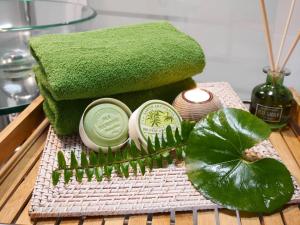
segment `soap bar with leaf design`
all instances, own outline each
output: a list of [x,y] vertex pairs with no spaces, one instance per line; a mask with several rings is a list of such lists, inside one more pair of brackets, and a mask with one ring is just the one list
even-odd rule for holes
[[177,127],[180,133],[182,117],[178,113],[175,108],[166,102],[159,100],[150,100],[141,105],[139,108],[134,111],[130,118],[129,123],[129,137],[134,141],[136,145],[140,148],[141,144],[145,148],[147,148],[147,141],[149,137],[153,144],[155,141],[155,136],[158,136],[160,140],[162,140],[162,136],[166,136],[166,127],[170,126],[174,134]]

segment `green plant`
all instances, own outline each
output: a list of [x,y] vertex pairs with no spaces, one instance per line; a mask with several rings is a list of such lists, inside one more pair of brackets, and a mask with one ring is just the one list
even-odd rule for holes
[[272,158],[262,158],[249,155],[246,151],[260,142],[268,138],[271,132],[269,126],[264,122],[256,117],[245,111],[236,109],[226,109],[213,113],[209,114],[205,119],[196,124],[189,138],[185,159],[188,177],[198,191],[214,202],[231,209],[237,209],[250,212],[262,212],[269,213],[279,208],[291,199],[294,189],[290,173],[282,163]]
[[140,170],[143,175],[146,171],[147,167],[150,171],[154,167],[162,167],[166,164],[170,164],[175,160],[182,161],[185,155],[186,143],[190,133],[196,123],[193,122],[183,121],[181,125],[181,134],[177,128],[174,133],[169,125],[166,129],[166,137],[162,136],[160,140],[156,134],[154,143],[154,145],[148,137],[148,141],[147,150],[142,148],[139,150],[133,142],[127,145],[123,150],[113,153],[109,147],[108,153],[104,154],[101,150],[97,153],[91,150],[88,154],[84,151],[81,152],[81,159],[79,164],[74,152],[71,152],[70,165],[67,164],[65,157],[62,151],[59,151],[57,155],[58,163],[58,168],[52,172],[52,180],[54,185],[56,185],[62,175],[64,178],[64,182],[67,183],[70,181],[71,177],[75,176],[77,181],[81,182],[85,174],[90,182],[94,176],[98,182],[100,181],[105,177],[109,179],[114,170],[119,176],[129,177],[129,170],[131,167],[135,174]]

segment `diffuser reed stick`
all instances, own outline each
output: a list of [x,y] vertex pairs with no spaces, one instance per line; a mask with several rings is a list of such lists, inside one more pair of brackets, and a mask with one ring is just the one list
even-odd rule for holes
[[265,36],[267,42],[268,50],[269,61],[271,68],[272,71],[275,71],[275,67],[273,51],[271,38],[270,36],[270,32],[268,18],[265,5],[265,1],[264,0],[260,0],[260,6],[263,17],[264,24]]
[[282,65],[280,70],[278,71],[282,71],[285,67],[289,59],[298,43],[300,39],[300,31],[299,31],[297,36],[291,46],[285,59],[284,60],[283,65]]
[[288,29],[290,24],[292,15],[294,10],[296,0],[292,0],[292,1],[289,12],[288,16],[284,30],[281,41],[279,48],[279,49],[276,61],[275,68],[276,71],[281,71],[279,70],[280,68],[279,63],[281,56],[282,50],[284,46],[287,34]]
[[274,67],[274,61],[273,57],[272,44],[270,36],[270,32],[268,24],[268,20],[264,0],[260,0],[261,11],[264,19],[265,36],[267,41],[269,57],[270,64],[271,70],[267,69],[263,71],[267,74],[266,82],[258,85],[252,90],[250,109],[250,112],[262,119],[270,125],[271,129],[280,129],[287,125],[289,120],[291,116],[291,109],[293,101],[293,95],[287,87],[283,85],[284,76],[288,74],[283,71],[283,70],[291,55],[300,39],[300,30],[297,35],[296,39],[289,50],[287,55],[282,66],[281,67],[278,65],[280,60],[281,55],[284,45],[294,8],[295,0],[292,0],[292,2],[289,13],[283,33],[282,39],[280,44],[279,51],[276,62],[276,64]]

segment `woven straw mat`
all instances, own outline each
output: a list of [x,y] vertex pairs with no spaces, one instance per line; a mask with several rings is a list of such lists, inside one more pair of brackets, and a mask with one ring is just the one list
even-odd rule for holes
[[[42,156],[41,163],[31,201],[31,206],[29,212],[32,218],[57,217],[70,217],[101,215],[115,215],[134,214],[191,210],[206,209],[212,209],[219,207],[201,195],[192,185],[189,181],[184,167],[177,167],[172,165],[167,168],[155,169],[151,172],[147,172],[144,176],[140,175],[136,176],[131,173],[129,179],[117,177],[114,173],[110,181],[104,180],[98,183],[95,179],[91,182],[87,182],[85,177],[80,185],[74,178],[66,186],[61,179],[57,186],[52,186],[51,175],[52,171],[57,168],[56,154],[58,150],[63,150],[65,154],[67,162],[69,162],[70,152],[74,150],[79,161],[83,145],[78,135],[65,137],[56,135],[51,127],[50,127],[45,147]],[[207,83],[199,84],[200,87],[208,90],[218,96],[224,107],[230,107],[246,109],[240,99],[228,83],[222,82],[216,83]],[[252,150],[261,155],[281,160],[269,141],[265,141],[250,150]],[[295,192],[291,202],[300,202],[300,189],[294,178]]]

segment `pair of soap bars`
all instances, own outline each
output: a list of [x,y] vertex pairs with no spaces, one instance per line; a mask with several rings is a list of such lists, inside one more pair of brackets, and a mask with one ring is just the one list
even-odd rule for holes
[[96,151],[100,149],[104,152],[107,152],[109,147],[114,151],[119,149],[131,139],[139,148],[141,145],[146,149],[148,136],[152,140],[154,140],[156,133],[160,137],[162,136],[164,131],[169,124],[174,131],[176,128],[180,129],[182,119],[176,109],[168,103],[160,100],[151,100],[144,103],[132,113],[130,109],[121,101],[111,98],[103,98],[95,101],[88,105],[81,118],[79,129],[80,136],[83,142],[87,147]]

